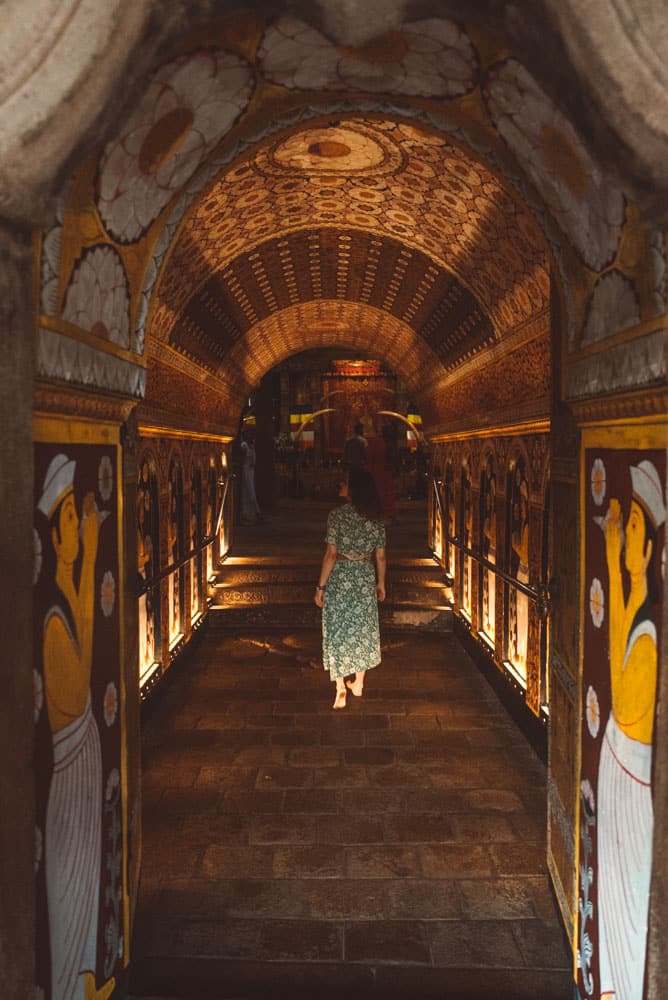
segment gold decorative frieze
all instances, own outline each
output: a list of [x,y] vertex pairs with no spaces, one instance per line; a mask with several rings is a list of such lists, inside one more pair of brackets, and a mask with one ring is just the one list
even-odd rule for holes
[[96,421],[105,421],[123,423],[127,420],[136,405],[135,401],[98,393],[93,395],[84,391],[37,381],[34,388],[34,407],[36,416],[42,414],[59,415]]
[[627,393],[610,395],[575,402],[571,403],[573,412],[581,427],[589,424],[606,423],[618,421],[626,423],[630,421],[644,422],[648,418],[668,414],[668,386],[656,386]]

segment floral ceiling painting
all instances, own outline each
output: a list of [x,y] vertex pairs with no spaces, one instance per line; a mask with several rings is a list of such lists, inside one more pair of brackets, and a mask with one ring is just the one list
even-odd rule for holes
[[436,98],[458,97],[473,89],[478,73],[478,62],[474,48],[466,33],[450,20],[435,18],[407,23],[357,48],[336,45],[314,28],[292,17],[282,17],[267,29],[258,53],[258,61],[268,80],[291,89],[314,90],[356,90]]
[[160,68],[151,80],[140,104],[125,125],[118,139],[107,144],[100,161],[97,182],[97,203],[101,218],[111,236],[120,242],[129,243],[139,239],[171,198],[178,192],[247,106],[253,89],[253,76],[250,67],[236,55],[213,48],[207,48],[179,58]]
[[346,227],[397,240],[448,268],[476,300],[498,334],[506,336],[549,308],[549,270],[561,273],[573,301],[567,308],[571,348],[605,338],[665,308],[665,249],[661,239],[646,240],[657,278],[652,289],[637,281],[638,262],[627,247],[643,245],[638,220],[630,218],[623,194],[607,181],[567,117],[518,61],[473,27],[438,18],[412,20],[357,48],[337,45],[298,18],[249,15],[215,27],[204,45],[201,36],[184,40],[184,51],[157,68],[115,136],[83,165],[65,189],[54,225],[42,238],[40,302],[43,324],[72,338],[78,329],[121,350],[143,355],[146,337],[163,343],[207,278],[255,251],[263,241],[296,231]]

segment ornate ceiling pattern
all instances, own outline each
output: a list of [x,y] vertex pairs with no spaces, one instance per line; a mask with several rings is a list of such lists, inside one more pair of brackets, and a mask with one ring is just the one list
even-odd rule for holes
[[[435,384],[464,376],[470,365],[496,358],[546,314],[549,307],[548,243],[566,290],[564,311],[573,349],[605,340],[621,328],[665,313],[665,246],[662,236],[651,245],[637,215],[603,175],[569,119],[505,47],[474,26],[438,17],[401,23],[379,37],[356,45],[334,45],[318,29],[289,16],[270,17],[245,11],[189,39],[147,78],[144,90],[118,130],[71,178],[55,223],[42,242],[41,330],[100,344],[100,365],[128,353],[141,364],[146,330],[148,358],[164,349],[164,365],[185,365],[198,382],[220,381],[256,328],[267,328],[299,307],[327,302],[365,307],[363,325],[390,318],[411,332],[413,350],[427,351]],[[650,250],[656,263],[654,287],[643,277]],[[301,350],[321,334],[302,328]],[[239,371],[255,371],[252,358]]]
[[276,313],[313,300],[349,301],[381,310],[411,327],[434,353],[434,363],[446,371],[495,343],[498,339],[487,317],[481,312],[474,297],[449,272],[436,266],[427,255],[406,248],[397,240],[376,237],[358,231],[326,229],[293,233],[261,244],[252,253],[235,259],[222,271],[215,272],[187,305],[171,332],[169,345],[211,372],[222,376],[228,350],[254,326]]
[[[308,229],[327,248],[333,239],[324,237],[327,230],[362,233],[382,243],[382,237],[402,243],[407,255],[429,258],[439,270],[451,272],[465,288],[472,308],[487,316],[496,333],[515,327],[548,307],[549,281],[544,237],[530,215],[490,171],[440,136],[429,134],[410,123],[351,120],[301,130],[262,147],[253,158],[221,175],[185,221],[160,279],[150,325],[152,336],[169,341],[178,318],[194,307],[193,300],[208,287],[212,274],[240,272],[239,257],[257,261],[258,245]],[[293,287],[293,296],[326,294],[312,279],[317,274],[326,286],[336,285],[340,298],[362,294],[334,276],[345,268],[346,250],[340,245],[335,259],[329,252],[311,247],[307,268],[299,267],[278,282]],[[311,288],[297,292],[297,273],[310,273]],[[246,312],[246,322],[255,322],[259,316]],[[388,286],[393,277],[401,285],[401,275],[388,274]],[[456,309],[456,322],[463,322]]]
[[441,375],[441,367],[435,354],[408,324],[378,308],[357,302],[324,300],[313,300],[293,305],[272,314],[252,326],[243,338],[239,339],[226,356],[224,370],[219,376],[229,382],[230,390],[243,401],[249,387],[256,385],[264,373],[287,357],[309,349],[335,346],[355,351],[371,357],[382,355],[384,363],[399,373],[411,390],[422,392]]

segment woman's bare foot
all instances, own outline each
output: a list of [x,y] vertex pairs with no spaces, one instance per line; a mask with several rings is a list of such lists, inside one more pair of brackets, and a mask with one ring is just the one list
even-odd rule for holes
[[333,709],[343,709],[346,705],[346,690],[343,679],[337,679],[336,685],[337,684],[335,700],[333,704]]
[[356,674],[354,681],[347,681],[346,685],[351,692],[356,697],[361,697],[363,693],[364,677],[363,672]]

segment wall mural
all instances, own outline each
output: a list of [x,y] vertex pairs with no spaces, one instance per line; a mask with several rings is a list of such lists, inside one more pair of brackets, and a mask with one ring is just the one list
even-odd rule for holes
[[441,18],[413,21],[355,48],[338,45],[330,41],[316,29],[292,17],[280,17],[265,33],[258,55],[258,61],[269,81],[293,89],[356,90],[442,98],[460,96],[473,89],[478,73],[477,57],[469,38],[454,22]]
[[[460,525],[459,535],[464,547],[471,549],[473,545],[473,507],[471,491],[471,474],[470,465],[468,461],[462,465],[460,476],[460,493],[459,497]],[[472,579],[473,563],[472,558],[460,550],[460,606],[470,619],[472,611]]]
[[583,436],[583,623],[581,756],[578,882],[577,983],[579,999],[616,997],[620,1000],[641,1000],[645,996],[644,977],[653,834],[652,765],[662,602],[662,576],[664,559],[666,447],[665,428],[650,425],[642,428],[620,426],[584,429]]
[[237,55],[211,47],[182,56],[162,66],[153,76],[142,99],[118,138],[107,145],[100,160],[97,181],[97,204],[100,215],[109,233],[121,243],[137,241],[172,197],[178,192],[248,104],[254,86],[251,68]]
[[139,463],[139,474],[137,488],[137,541],[138,571],[143,592],[139,596],[138,619],[139,637],[139,669],[140,685],[144,686],[155,671],[159,671],[161,656],[160,611],[160,586],[152,583],[158,571],[160,550],[158,485],[153,458],[145,452]]
[[62,318],[99,337],[126,349],[130,347],[130,301],[128,283],[122,259],[113,247],[101,245],[85,249],[73,272],[65,295],[62,313]]
[[110,995],[120,972],[127,963],[127,889],[124,883],[123,847],[125,818],[125,778],[122,760],[123,700],[118,582],[123,577],[119,554],[118,434],[111,428],[91,432],[90,425],[80,428],[45,420],[37,422],[35,451],[34,594],[35,621],[43,639],[34,644],[35,715],[37,948],[36,978],[45,1000],[102,1000]]
[[195,467],[192,471],[191,481],[189,549],[195,553],[191,559],[190,566],[190,616],[191,622],[198,617],[202,610],[202,566],[203,562],[201,550],[202,526],[202,476],[200,467]]
[[[525,457],[519,453],[509,473],[509,481],[506,499],[508,508],[509,524],[508,568],[511,575],[520,583],[529,584],[529,489]],[[525,684],[527,679],[527,650],[529,619],[529,597],[511,584],[508,588],[508,608],[506,641],[507,659],[514,667]]]
[[[321,33],[295,18],[250,19],[247,37],[217,25],[207,46],[193,38],[191,50],[157,67],[124,128],[63,189],[55,225],[42,238],[40,373],[62,378],[56,332],[75,337],[73,326],[141,355],[148,312],[174,233],[183,230],[185,259],[171,257],[188,295],[201,284],[199,262],[208,275],[210,241],[216,261],[228,260],[264,239],[301,227],[341,225],[343,208],[347,225],[389,234],[455,268],[475,292],[500,330],[506,331],[544,308],[548,295],[547,270],[536,256],[546,245],[532,216],[519,205],[517,194],[542,218],[545,206],[583,262],[556,246],[554,227],[547,225],[561,267],[573,270],[574,302],[568,307],[571,343],[576,348],[585,322],[589,341],[636,322],[636,300],[643,318],[665,311],[665,248],[661,234],[648,234],[616,188],[606,183],[579,135],[519,62],[501,55],[471,24],[464,27],[444,18],[409,21],[377,42],[354,49],[332,45]],[[402,94],[406,110],[364,99],[374,122],[351,117],[348,95]],[[119,379],[117,359],[106,351],[84,366],[87,385]],[[342,92],[340,136],[309,119],[321,113],[313,98],[319,89],[327,112],[334,110],[332,90]],[[154,314],[152,329],[166,338],[169,317],[178,315],[183,304],[171,293]],[[271,101],[271,122],[247,134],[251,114]],[[650,256],[655,264],[655,283],[637,280]],[[141,376],[133,368],[123,372],[124,386]],[[621,278],[596,281],[612,265]],[[255,156],[241,165],[233,162],[253,146]],[[518,179],[517,160],[531,184]],[[73,368],[83,368],[81,348]],[[380,156],[375,173],[369,157]],[[194,237],[202,252],[191,253]],[[161,278],[160,294],[170,292]],[[285,137],[299,123],[300,132]]]
[[[496,564],[497,553],[496,475],[493,455],[488,455],[481,473],[480,484],[480,554],[491,563]],[[493,571],[481,566],[481,597],[480,626],[485,635],[493,641],[495,636],[496,592],[496,578]]]
[[183,510],[184,506],[182,469],[177,459],[173,459],[170,464],[168,482],[167,539],[167,565],[176,567],[168,577],[168,617],[170,646],[180,637],[184,630],[183,599],[183,568],[177,566],[183,554],[184,540]]
[[591,158],[584,143],[568,120],[551,101],[524,67],[514,59],[508,59],[492,67],[488,72],[483,91],[490,116],[500,133],[528,172],[562,228],[590,269],[601,270],[612,262],[617,249],[624,219],[625,202],[622,193],[611,184]]

